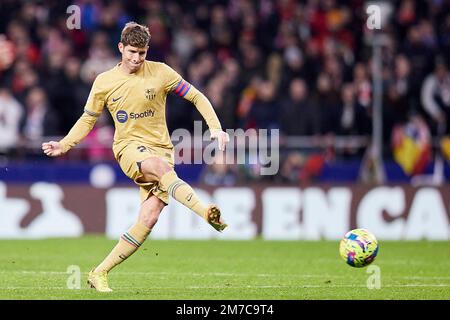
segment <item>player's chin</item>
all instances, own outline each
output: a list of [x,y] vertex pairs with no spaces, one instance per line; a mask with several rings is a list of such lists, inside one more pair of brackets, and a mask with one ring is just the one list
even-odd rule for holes
[[142,65],[142,63],[134,64],[136,63],[131,63],[131,68],[133,71],[137,71]]

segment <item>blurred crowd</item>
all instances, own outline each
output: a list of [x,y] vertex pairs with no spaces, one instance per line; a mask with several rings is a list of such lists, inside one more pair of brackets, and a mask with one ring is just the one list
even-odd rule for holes
[[[388,21],[380,32],[366,27],[366,3],[362,0],[257,0],[208,0],[149,0],[129,1],[83,0],[73,1],[39,0],[33,1],[1,0],[0,5],[0,142],[0,152],[18,151],[15,147],[51,136],[62,136],[68,131],[81,114],[95,75],[114,66],[120,58],[117,46],[124,23],[132,20],[148,26],[152,35],[147,59],[166,62],[209,98],[225,129],[244,128],[280,129],[282,136],[342,136],[369,135],[372,131],[372,109],[373,95],[371,42],[376,33],[383,33],[387,38],[382,50],[383,108],[383,140],[388,147],[394,126],[407,122],[412,115],[422,115],[434,133],[438,124],[446,124],[450,116],[450,78],[447,67],[450,54],[450,0],[406,0],[381,2]],[[192,129],[194,120],[201,120],[200,115],[190,103],[175,96],[169,96],[167,115],[169,129],[183,128]],[[281,180],[297,180],[308,160],[294,151],[284,156]],[[111,119],[105,114],[88,140],[94,145],[110,139],[113,132]],[[70,30],[67,26],[67,9],[71,4],[80,7],[81,28]],[[89,159],[101,159],[109,155],[91,150]],[[320,161],[334,156],[327,149]]]

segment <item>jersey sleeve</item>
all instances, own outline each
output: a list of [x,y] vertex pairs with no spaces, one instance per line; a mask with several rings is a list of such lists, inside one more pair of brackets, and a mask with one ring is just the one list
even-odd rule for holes
[[64,138],[59,141],[61,145],[63,154],[67,152],[84,139],[93,128],[96,122],[97,117],[89,115],[86,111],[82,115]]
[[89,115],[96,117],[100,116],[104,108],[106,99],[105,98],[106,92],[103,77],[102,79],[99,75],[95,80],[93,84],[88,98],[84,110]]

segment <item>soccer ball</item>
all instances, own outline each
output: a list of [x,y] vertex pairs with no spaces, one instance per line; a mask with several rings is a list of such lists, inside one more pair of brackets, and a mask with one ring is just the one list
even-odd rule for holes
[[343,239],[341,240],[339,249],[341,257],[345,260],[347,264],[353,267],[359,268],[364,267],[372,263],[377,255],[379,246],[377,241],[375,237],[371,232],[366,229],[355,229],[346,233]]

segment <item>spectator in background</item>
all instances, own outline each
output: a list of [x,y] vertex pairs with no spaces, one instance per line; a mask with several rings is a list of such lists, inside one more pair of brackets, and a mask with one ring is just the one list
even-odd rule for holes
[[[46,40],[43,45],[42,55],[45,68],[41,74],[41,78],[46,80],[42,84],[46,91],[49,104],[54,107],[58,118],[59,126],[61,130],[68,130],[77,119],[82,112],[82,108],[89,93],[89,83],[83,82],[80,77],[81,69],[81,60],[76,57],[77,52],[73,49],[71,44],[60,31],[55,28],[48,28]],[[61,134],[66,131],[62,131],[58,134]]]
[[34,87],[28,92],[26,99],[26,117],[23,118],[21,131],[25,140],[41,142],[43,137],[50,136],[56,136],[59,132],[56,114],[50,109],[45,91],[40,87]]
[[152,45],[150,50],[149,50],[146,58],[155,61],[164,61],[169,54],[171,49],[171,39],[168,33],[169,32],[167,24],[168,20],[167,13],[164,9],[162,2],[158,1],[147,1],[148,8],[147,15],[145,19],[145,24],[150,26],[152,34]]
[[407,56],[411,64],[411,78],[413,87],[415,92],[420,92],[420,89],[425,76],[432,66],[432,59],[429,58],[435,55],[432,49],[426,45],[425,41],[422,37],[422,31],[419,25],[415,25],[408,29],[408,33],[406,41],[404,43],[404,47],[403,51]]
[[280,88],[282,77],[283,61],[280,55],[275,53],[269,56],[267,60],[266,69],[266,76],[269,81],[273,83],[275,87],[277,92],[282,93],[280,92]]
[[210,100],[221,122],[224,129],[231,129],[235,127],[236,119],[236,114],[235,110],[237,103],[237,95],[239,88],[239,78],[240,72],[239,65],[233,58],[225,60],[221,69],[217,72],[215,76],[210,79],[206,88],[206,95]]
[[324,72],[329,76],[331,83],[332,88],[334,91],[338,91],[341,89],[343,81],[343,68],[341,63],[338,59],[335,52],[334,53],[334,48],[333,51],[328,57],[324,58],[323,72]]
[[256,89],[256,98],[251,105],[250,110],[245,120],[244,128],[246,129],[250,128],[261,129],[274,129],[279,128],[279,104],[276,98],[276,90],[274,85],[271,81],[267,80],[263,80]]
[[97,75],[115,66],[120,60],[116,57],[115,57],[109,45],[109,39],[106,33],[102,32],[96,32],[93,37],[92,44],[89,50],[89,57],[83,64],[80,71],[82,80],[87,83],[92,83]]
[[320,73],[322,64],[321,59],[320,50],[318,41],[311,39],[304,45],[306,46],[305,51],[304,74],[304,78],[307,83],[311,84],[316,83],[317,79],[317,75]]
[[196,87],[205,90],[209,80],[214,76],[216,66],[216,62],[215,57],[212,53],[206,51],[199,54],[196,58],[188,67],[188,76],[191,80],[191,83]]
[[436,60],[435,71],[427,76],[423,84],[421,91],[421,100],[425,110],[438,125],[442,131],[440,134],[444,133],[444,129],[446,129],[445,133],[449,133],[450,126],[447,123],[450,118],[450,76],[446,62],[441,58]]
[[320,115],[320,132],[323,134],[333,133],[337,133],[339,126],[337,121],[339,114],[338,105],[339,97],[339,93],[333,89],[331,80],[328,74],[323,72],[318,76],[317,83],[317,91],[313,95],[313,104],[314,112]]
[[296,46],[291,46],[284,51],[284,62],[280,89],[282,94],[288,94],[289,86],[292,79],[296,78],[300,78],[304,79],[308,76],[304,69],[304,63],[302,51]]
[[121,30],[125,24],[130,18],[125,12],[123,8],[123,1],[116,0],[112,0],[106,5],[101,8],[98,13],[98,26],[97,30],[107,35],[108,39],[108,43],[110,47],[116,47],[116,39],[120,36]]
[[367,109],[362,106],[356,101],[355,94],[354,85],[351,83],[347,83],[343,85],[341,93],[341,103],[339,107],[339,128],[337,133],[340,135],[362,135],[369,134],[371,130],[370,129],[371,124],[368,117]]
[[341,99],[339,107],[338,121],[339,128],[338,129],[337,134],[341,136],[346,136],[349,138],[346,142],[345,146],[343,145],[341,150],[338,149],[334,150],[334,148],[330,146],[327,156],[332,155],[332,151],[343,157],[351,157],[357,155],[362,156],[364,149],[357,147],[353,144],[353,136],[361,136],[370,134],[372,125],[370,117],[368,113],[369,110],[360,105],[356,100],[354,87],[353,83],[345,83],[341,91]]
[[291,152],[286,155],[285,159],[283,159],[279,173],[276,178],[279,182],[284,183],[289,183],[298,184],[299,182],[300,173],[304,164],[305,160],[305,156],[298,152]]
[[40,81],[38,73],[31,66],[28,62],[24,61],[17,61],[13,67],[12,74],[7,81],[8,85],[11,89],[13,95],[18,99],[21,104],[25,104],[26,96],[31,88],[35,86],[38,86]]
[[256,99],[257,95],[257,90],[261,83],[262,83],[262,79],[258,76],[254,76],[240,94],[239,100],[236,108],[237,120],[237,126],[241,128],[245,127],[245,122],[248,115],[253,104]]
[[372,87],[371,83],[366,66],[362,63],[358,63],[354,66],[353,73],[353,82],[355,89],[356,98],[358,103],[364,107],[368,108],[371,104],[372,98]]
[[189,15],[184,15],[179,23],[181,24],[179,28],[175,28],[173,32],[172,48],[172,52],[178,56],[183,66],[188,64],[193,52],[195,49],[195,44],[194,40],[195,34],[200,31],[195,28],[195,24],[193,18]]
[[40,51],[38,47],[31,41],[29,32],[26,28],[20,21],[16,20],[12,20],[9,24],[7,30],[7,35],[10,40],[14,43],[16,60],[25,61],[29,63],[34,66],[37,66],[40,56]]
[[[447,14],[442,17],[443,22],[441,23],[439,31],[440,37],[439,37],[442,44],[442,52],[441,52],[443,56],[448,57],[450,56],[450,11],[447,11]],[[450,4],[447,6],[450,7]]]
[[11,94],[8,89],[4,88],[0,88],[0,154],[4,153],[8,154],[11,149],[18,146],[20,139],[20,121],[23,115],[23,108],[20,104]]
[[243,85],[240,79],[242,73],[238,62],[233,58],[225,60],[223,67],[223,72],[225,77],[227,92],[234,100],[232,108],[233,108],[233,114],[235,108],[237,104],[237,98],[239,94],[242,89]]
[[210,100],[218,116],[222,123],[222,128],[233,128],[234,120],[234,114],[233,110],[235,101],[227,94],[227,76],[224,72],[220,73],[209,82],[206,88],[206,95]]
[[214,51],[218,53],[218,56],[222,58],[229,57],[233,38],[229,21],[227,17],[226,10],[224,6],[220,5],[214,5],[211,10],[211,24],[209,30],[211,41],[212,47]]
[[386,83],[383,113],[383,118],[384,140],[387,141],[390,139],[391,133],[394,126],[399,124],[403,124],[407,122],[411,111],[415,109],[412,92],[412,87],[410,75],[411,73],[411,68],[409,60],[405,55],[399,53],[395,58],[393,71]]
[[213,164],[204,167],[204,170],[201,174],[200,181],[206,185],[217,186],[232,186],[236,184],[238,177],[235,168],[225,162],[225,152],[218,152],[215,156],[215,160]]
[[2,75],[2,71],[6,70],[13,64],[15,57],[14,52],[14,48],[13,43],[7,40],[5,36],[6,35],[0,34],[0,80]]
[[[52,103],[52,105],[60,109],[61,119],[60,128],[65,132],[70,129],[72,125],[79,117],[83,111],[84,105],[87,100],[90,90],[90,86],[81,80],[80,76],[81,62],[79,58],[73,56],[66,59],[63,71],[63,77],[61,85],[61,90],[58,90],[64,94],[62,94],[60,104]],[[56,106],[64,106],[63,108],[59,108]]]
[[[369,65],[371,51],[363,36],[366,32],[364,14],[364,1],[311,0],[299,1],[200,1],[188,2],[169,0],[127,2],[117,1],[79,1],[82,26],[80,30],[68,30],[65,26],[67,1],[34,1],[19,0],[0,2],[0,33],[7,35],[9,45],[0,45],[0,85],[8,87],[15,98],[23,105],[31,88],[39,86],[45,90],[49,105],[53,106],[62,134],[79,115],[94,77],[119,62],[114,55],[115,44],[111,40],[116,38],[125,20],[139,20],[148,25],[152,33],[152,45],[146,58],[169,61],[174,68],[196,87],[202,90],[215,102],[215,107],[226,128],[253,126],[249,121],[268,119],[267,108],[254,109],[256,105],[268,105],[270,101],[263,101],[260,87],[266,78],[274,85],[273,95],[284,99],[271,101],[284,117],[280,126],[290,134],[339,133],[353,132],[353,126],[342,128],[340,118],[351,119],[351,108],[341,109],[340,97],[346,96],[348,81],[353,83],[355,106],[361,106],[370,112],[372,103],[372,86]],[[402,0],[389,5],[394,11],[393,17],[384,29],[388,42],[383,49],[385,90],[384,109],[384,137],[388,139],[392,126],[403,121],[409,110],[418,110],[424,78],[432,71],[432,58],[438,53],[448,58],[450,51],[450,7],[448,1],[424,1]],[[169,128],[185,128],[191,130],[195,114],[186,102],[169,96],[167,101],[170,106],[167,118]],[[291,91],[302,92],[297,79],[302,79],[308,86],[306,94],[311,103],[301,102]],[[294,116],[299,120],[297,127],[288,115],[298,109],[286,106],[292,100],[297,107],[307,105],[309,111]],[[315,116],[322,115],[321,121],[307,120],[309,112]],[[439,102],[435,97],[426,99],[442,107],[445,96]],[[428,102],[423,110],[433,110],[432,103]],[[5,44],[6,38],[0,36],[0,44]],[[263,121],[258,126],[268,125]],[[270,122],[277,122],[275,116]]]
[[316,135],[320,133],[320,114],[308,97],[309,95],[308,88],[304,80],[296,77],[290,84],[289,91],[289,96],[281,102],[280,128],[282,133],[286,135]]
[[254,77],[263,77],[265,68],[264,69],[263,57],[260,48],[252,44],[244,43],[241,44],[239,49],[242,56],[240,58],[242,73],[242,81],[249,84]]
[[42,39],[41,52],[41,62],[44,63],[44,67],[45,73],[53,73],[61,69],[65,59],[72,54],[72,43],[65,36],[61,31],[54,27],[49,27],[42,31],[41,32]]

